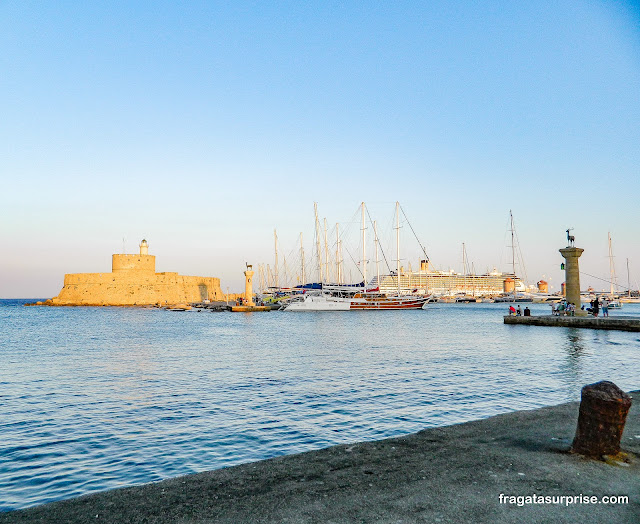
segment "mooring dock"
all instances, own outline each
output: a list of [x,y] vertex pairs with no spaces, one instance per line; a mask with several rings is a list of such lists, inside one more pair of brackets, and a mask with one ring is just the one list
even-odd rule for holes
[[640,318],[636,317],[621,317],[623,316],[609,317],[577,316],[558,316],[552,315],[530,316],[520,316],[508,315],[504,317],[504,324],[512,324],[542,326],[557,327],[565,327],[584,328],[608,330],[618,330],[640,332]]

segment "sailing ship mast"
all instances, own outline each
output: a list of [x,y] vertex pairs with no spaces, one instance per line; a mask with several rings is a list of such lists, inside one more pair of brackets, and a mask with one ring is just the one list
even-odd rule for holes
[[363,201],[361,204],[362,220],[361,218],[362,226],[362,270],[364,282],[363,286],[366,291],[367,278],[366,257],[366,247],[365,240],[366,242],[365,231],[365,204]]
[[265,283],[264,270],[264,266],[265,265],[261,264],[258,266],[259,274],[260,288],[260,292],[263,293],[265,292]]
[[629,267],[629,260],[627,257],[626,262],[627,269],[628,285],[628,296],[630,299],[631,295],[630,276]]
[[473,286],[473,294],[474,298],[476,296],[477,288],[476,275],[475,271],[475,267],[474,263],[472,263],[471,270],[471,275]]
[[317,208],[317,203],[314,201],[315,223],[316,250],[317,254],[317,264],[318,278],[320,282],[322,282],[323,274],[321,248],[319,230],[320,230],[319,223]]
[[327,229],[327,221],[324,217],[324,239],[325,261],[325,282],[330,283],[329,272],[329,254],[328,250]]
[[512,210],[510,210],[511,239],[512,257],[512,262],[513,284],[513,300],[515,304],[516,298],[516,276],[515,263],[516,265],[515,258],[515,230],[514,226]]
[[467,272],[466,255],[465,244],[463,241],[462,246],[462,252],[463,272],[464,292],[465,296],[467,293]]
[[400,294],[400,257],[399,248],[400,244],[399,239],[399,232],[400,228],[399,221],[399,203],[400,202],[396,201],[396,242],[397,264],[397,285],[398,297]]
[[301,284],[304,286],[306,283],[305,261],[304,249],[303,244],[303,234],[301,231],[300,236],[300,240],[301,262]]
[[285,287],[289,285],[289,281],[288,270],[286,260],[286,256],[283,255],[283,272],[284,276],[283,283]]
[[614,295],[614,283],[617,288],[617,282],[612,252],[612,246],[611,235],[609,231],[608,236],[608,245],[610,264],[610,299],[613,299]]
[[275,255],[275,269],[274,267],[275,275],[275,287],[277,288],[279,287],[278,268],[278,252],[277,233],[275,229],[274,228],[274,233]]
[[339,233],[339,225],[340,224],[336,223],[336,262],[337,284],[343,284],[343,279],[341,263],[342,263],[341,259],[340,248],[341,243]]
[[377,223],[374,219],[373,225],[374,231],[375,249],[376,271],[376,280],[378,288],[378,291],[380,288],[380,275],[379,266],[378,245],[379,241],[377,233]]

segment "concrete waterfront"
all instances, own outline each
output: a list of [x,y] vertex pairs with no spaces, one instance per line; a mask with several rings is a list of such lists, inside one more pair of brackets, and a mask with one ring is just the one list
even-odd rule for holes
[[572,316],[558,316],[552,315],[530,316],[520,316],[508,315],[504,317],[504,324],[514,324],[539,326],[562,327],[585,328],[609,330],[640,331],[640,319],[636,317],[626,317],[618,316],[614,317]]
[[[343,445],[172,479],[157,483],[108,491],[0,515],[0,523],[206,523],[281,522],[304,523],[398,522],[487,523],[543,522],[588,524],[605,522],[640,523],[640,392],[635,392],[622,440],[622,448],[630,457],[630,463],[605,463],[568,452],[576,430],[579,404],[575,402],[528,411],[515,412],[468,423],[429,429],[408,436],[365,443]],[[526,503],[525,497],[577,497],[570,503]],[[602,498],[612,496],[628,496],[628,503],[608,504]],[[599,503],[578,502],[578,496],[598,497]],[[509,497],[523,497],[521,506],[516,499],[512,504]]]

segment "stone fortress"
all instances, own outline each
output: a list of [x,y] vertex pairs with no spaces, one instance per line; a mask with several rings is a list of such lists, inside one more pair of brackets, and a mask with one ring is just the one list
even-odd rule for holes
[[148,244],[146,240],[141,241],[139,254],[112,254],[112,273],[89,273],[65,274],[63,287],[58,296],[46,301],[45,305],[64,306],[120,306],[165,305],[221,300],[225,298],[220,287],[220,279],[212,277],[184,276],[174,272],[155,273],[155,255],[148,255]]

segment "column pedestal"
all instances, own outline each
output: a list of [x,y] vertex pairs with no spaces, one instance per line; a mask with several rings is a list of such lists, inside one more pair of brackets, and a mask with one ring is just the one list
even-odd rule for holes
[[245,305],[250,306],[254,306],[255,304],[253,300],[252,285],[252,278],[255,272],[251,270],[251,266],[248,266],[248,270],[244,272],[245,277],[246,281],[245,286]]
[[578,259],[582,254],[585,249],[573,247],[567,247],[559,250],[562,255],[565,259],[565,295],[567,302],[575,304],[577,316],[587,316],[586,312],[581,310],[580,287],[580,276]]

